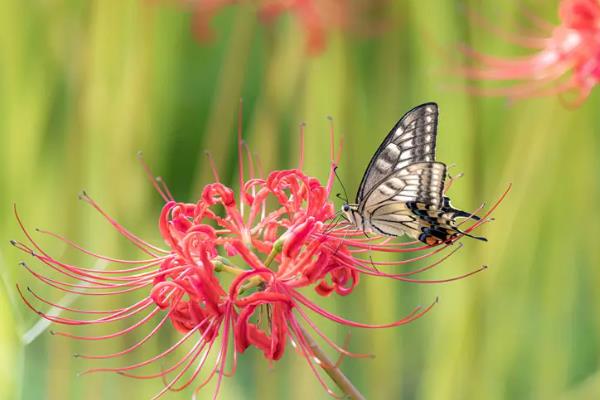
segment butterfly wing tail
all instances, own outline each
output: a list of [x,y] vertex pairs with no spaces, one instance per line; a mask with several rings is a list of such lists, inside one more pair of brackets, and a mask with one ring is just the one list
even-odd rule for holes
[[457,209],[451,208],[449,209],[444,209],[442,210],[446,213],[452,213],[453,215],[453,219],[456,218],[463,218],[472,219],[478,222],[481,218],[478,216],[474,214]]
[[475,214],[464,211],[453,207],[451,203],[449,198],[445,196],[443,199],[443,205],[441,209],[443,213],[448,213],[452,214],[452,219],[459,218],[463,218],[472,219],[478,222],[481,218]]
[[488,241],[487,238],[486,238],[482,236],[476,236],[461,230],[455,227],[453,227],[453,229],[456,233],[478,240],[486,242]]
[[455,233],[475,239],[482,241],[488,241],[485,237],[480,236],[476,236],[462,230],[455,226],[456,224],[456,218],[462,218],[471,219],[475,221],[481,220],[481,218],[475,214],[471,213],[455,208],[449,205],[442,208],[442,212],[444,212],[450,218],[447,218],[446,226],[449,226]]

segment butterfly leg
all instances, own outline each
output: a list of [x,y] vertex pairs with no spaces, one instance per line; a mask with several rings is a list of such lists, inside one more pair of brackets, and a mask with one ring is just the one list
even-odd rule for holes
[[[454,182],[463,176],[463,173],[461,172],[456,175],[451,175],[448,171],[447,174],[447,178],[448,178],[445,185],[444,186],[443,193],[446,194],[450,189]],[[448,170],[452,167],[455,165],[448,165]]]

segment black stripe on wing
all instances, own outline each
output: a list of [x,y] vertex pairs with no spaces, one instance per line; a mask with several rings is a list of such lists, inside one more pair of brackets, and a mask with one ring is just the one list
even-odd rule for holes
[[438,118],[438,107],[436,103],[426,103],[412,109],[406,113],[388,134],[372,158],[361,181],[357,194],[356,203],[360,204],[374,187],[393,171],[397,171],[411,164],[419,162],[431,162],[435,160],[435,152]]

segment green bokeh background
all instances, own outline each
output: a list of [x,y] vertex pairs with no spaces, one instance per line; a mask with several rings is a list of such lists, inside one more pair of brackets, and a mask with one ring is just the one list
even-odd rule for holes
[[[463,273],[486,263],[490,269],[468,279],[444,285],[415,285],[386,280],[364,279],[351,297],[321,300],[325,308],[367,323],[391,321],[439,296],[440,304],[424,318],[405,327],[383,330],[352,330],[351,350],[376,354],[375,360],[346,360],[341,367],[369,399],[600,399],[600,216],[600,117],[597,91],[580,109],[568,110],[555,97],[515,102],[470,96],[460,89],[461,79],[448,73],[448,61],[462,59],[456,45],[465,42],[489,54],[518,55],[524,52],[468,21],[463,10],[470,7],[507,31],[520,32],[525,24],[520,1],[475,1],[429,0],[391,1],[384,9],[386,28],[378,35],[333,31],[325,52],[314,58],[306,54],[301,30],[294,19],[286,16],[268,28],[259,23],[252,5],[229,7],[214,19],[215,39],[199,44],[191,35],[189,14],[174,6],[139,0],[66,1],[4,0],[0,6],[0,271],[0,399],[148,399],[163,387],[160,381],[134,381],[110,373],[76,377],[77,372],[107,363],[72,358],[73,353],[108,353],[132,344],[141,332],[109,343],[79,342],[44,333],[25,347],[20,338],[38,319],[18,299],[13,284],[20,282],[55,300],[61,298],[16,265],[24,256],[8,244],[9,239],[22,237],[11,210],[16,202],[27,225],[60,232],[101,253],[124,257],[139,256],[92,209],[76,199],[84,188],[118,220],[143,237],[160,244],[156,227],[161,201],[146,180],[134,154],[141,149],[155,172],[163,176],[178,200],[193,201],[211,177],[203,149],[211,150],[224,182],[235,182],[235,130],[239,97],[244,97],[244,135],[266,171],[294,166],[298,156],[298,123],[306,120],[306,170],[324,179],[328,167],[327,114],[335,118],[336,135],[346,140],[340,170],[345,185],[354,193],[366,164],[379,142],[405,110],[426,101],[438,101],[441,111],[437,158],[466,173],[450,191],[455,205],[471,210],[484,201],[493,202],[512,181],[512,192],[483,231],[490,242],[468,241],[460,252],[424,278],[443,278]],[[242,355],[236,378],[226,379],[220,395],[223,399],[327,398],[304,361],[292,351],[272,367],[254,349]],[[180,336],[167,328],[144,349],[121,360],[125,365],[159,353]],[[530,1],[532,13],[556,23],[556,1]],[[50,252],[91,266],[94,262],[66,250],[63,244],[41,238]],[[75,307],[112,308],[119,303],[76,299]],[[324,330],[341,343],[348,329],[323,322]],[[165,398],[190,398],[190,391]],[[199,397],[212,398],[210,385]]]

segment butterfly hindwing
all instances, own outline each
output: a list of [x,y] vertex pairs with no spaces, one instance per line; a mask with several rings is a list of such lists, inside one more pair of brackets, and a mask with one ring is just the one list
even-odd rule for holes
[[374,213],[380,205],[390,202],[403,203],[417,202],[429,205],[433,208],[440,208],[443,204],[443,197],[444,183],[446,172],[446,168],[445,164],[438,162],[422,162],[409,165],[397,171],[393,170],[379,182],[378,182],[359,205],[359,210],[364,210],[370,213]]
[[379,208],[375,214],[370,216],[370,223],[373,230],[381,234],[392,236],[400,236],[409,231],[413,231],[417,232],[419,229],[419,224],[418,220],[412,212],[402,203],[389,203]]
[[422,162],[409,165],[397,171],[393,171],[372,189],[369,194],[359,206],[359,212],[368,217],[372,227],[381,233],[397,236],[409,230],[419,231],[419,220],[427,219],[427,213],[436,212],[443,204],[443,193],[446,168],[443,163],[435,162]]
[[411,110],[405,114],[389,133],[372,158],[362,179],[357,195],[356,203],[361,204],[374,188],[394,171],[399,171],[411,164],[422,162],[431,162],[435,160],[435,151],[438,117],[438,107],[436,103],[426,103]]

